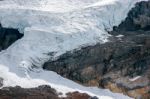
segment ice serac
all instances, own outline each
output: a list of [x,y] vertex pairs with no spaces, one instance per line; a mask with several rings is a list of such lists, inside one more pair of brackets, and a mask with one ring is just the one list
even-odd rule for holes
[[[27,0],[4,0],[0,2],[0,22],[3,27],[16,28],[22,33],[24,33],[24,37],[16,42],[6,50],[0,53],[0,69],[1,77],[4,78],[4,86],[12,86],[19,85],[23,87],[34,87],[43,84],[48,84],[57,89],[64,92],[64,89],[68,91],[77,89],[85,92],[90,93],[90,95],[98,95],[100,98],[104,95],[117,99],[118,95],[123,98],[127,99],[127,97],[119,94],[113,94],[107,90],[108,91],[104,91],[99,89],[82,87],[66,79],[60,77],[56,74],[52,72],[49,72],[41,70],[40,69],[43,63],[50,59],[55,59],[60,55],[68,51],[79,48],[82,46],[92,45],[98,43],[104,43],[108,41],[107,39],[110,35],[106,32],[113,29],[112,27],[119,24],[123,20],[125,19],[128,12],[134,6],[136,2],[143,1],[141,0],[81,0],[33,0],[35,1]],[[68,82],[65,85],[63,81]],[[62,82],[58,83],[61,78]],[[57,87],[59,85],[62,87]],[[51,75],[51,79],[49,75]]]
[[[129,10],[133,7],[136,2],[141,0],[125,0],[127,1],[119,0],[108,0],[107,2],[103,0],[94,0],[84,1],[78,0],[80,1],[66,0],[61,1],[56,0],[54,1],[48,0],[40,1],[42,0],[29,1],[9,0],[5,0],[0,2],[0,12],[3,14],[0,14],[0,21],[3,26],[4,27],[19,28],[20,32],[24,33],[24,37],[20,40],[11,46],[1,57],[5,58],[9,61],[7,65],[13,61],[14,65],[19,66],[19,64],[23,66],[24,65],[30,68],[32,64],[39,66],[49,59],[50,55],[54,58],[66,52],[76,48],[80,48],[81,46],[85,46],[95,44],[98,42],[103,43],[107,41],[108,36],[107,30],[111,30],[113,26],[118,25],[126,16]],[[5,56],[6,53],[12,57],[9,58]],[[79,5],[75,5],[77,2]],[[63,10],[57,10],[59,8]],[[63,9],[65,7],[68,9]]]

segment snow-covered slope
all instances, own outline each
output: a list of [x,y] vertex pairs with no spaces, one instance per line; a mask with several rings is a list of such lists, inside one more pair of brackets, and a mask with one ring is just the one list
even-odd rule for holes
[[[38,85],[45,84],[49,84],[60,91],[64,92],[63,88],[67,91],[73,90],[77,90],[88,91],[88,93],[94,94],[99,96],[106,95],[112,98],[119,99],[117,94],[113,94],[108,91],[103,90],[95,88],[89,88],[83,87],[63,78],[52,72],[43,71],[43,70],[37,72],[41,67],[43,63],[50,59],[54,59],[58,56],[68,51],[78,48],[82,46],[92,45],[98,43],[103,43],[107,42],[107,38],[110,36],[107,32],[107,30],[112,30],[112,27],[119,24],[126,16],[129,11],[134,5],[135,3],[144,0],[83,0],[4,0],[0,2],[0,22],[3,27],[17,28],[22,33],[24,33],[24,37],[16,42],[6,50],[2,51],[0,54],[0,77],[3,77],[5,81],[4,85],[6,86],[13,85],[11,86],[19,85],[23,87],[34,87]],[[127,99],[127,97],[120,95],[121,96]],[[33,68],[36,66],[38,69]],[[58,81],[63,80],[60,82]]]

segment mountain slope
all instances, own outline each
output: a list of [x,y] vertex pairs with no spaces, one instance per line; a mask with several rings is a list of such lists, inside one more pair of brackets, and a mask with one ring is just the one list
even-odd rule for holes
[[62,55],[56,60],[52,61],[52,59],[45,63],[43,67],[44,69],[54,71],[61,75],[65,77],[89,86],[96,86],[106,88],[108,88],[114,92],[118,92],[126,94],[137,99],[149,99],[150,97],[150,77],[149,73],[150,69],[150,61],[149,63],[150,57],[150,1],[145,1],[147,2],[142,1],[144,2],[137,3],[135,7],[128,13],[128,17],[119,25],[120,26],[114,27],[114,31],[108,32],[113,35],[113,36],[109,38],[110,40],[111,41],[103,44],[97,44],[93,46],[83,47],[82,49],[69,52],[66,53]]
[[107,2],[104,0],[88,0],[83,1],[79,0],[78,1],[72,0],[61,0],[63,1],[55,0],[41,0],[28,1],[24,0],[21,1],[17,0],[4,0],[0,2],[0,18],[0,22],[3,27],[14,28],[18,29],[22,33],[24,34],[23,38],[19,40],[12,45],[6,50],[2,51],[0,54],[0,75],[4,80],[4,86],[13,86],[17,85],[28,88],[32,87],[36,87],[39,85],[46,84],[50,85],[54,88],[64,93],[77,90],[81,92],[85,92],[91,95],[95,95],[101,98],[106,96],[107,97],[116,99],[121,97],[127,99],[127,97],[119,94],[113,94],[107,90],[103,90],[96,88],[89,88],[81,86],[68,80],[61,77],[53,72],[46,71],[42,70],[42,65],[50,59],[54,60],[60,55],[66,52],[71,50],[80,48],[83,46],[93,45],[97,43],[104,43],[108,41],[107,37],[112,36],[107,33],[108,30],[112,30],[113,26],[118,25],[121,21],[125,19],[129,10],[133,7],[135,3],[142,0],[108,0]]

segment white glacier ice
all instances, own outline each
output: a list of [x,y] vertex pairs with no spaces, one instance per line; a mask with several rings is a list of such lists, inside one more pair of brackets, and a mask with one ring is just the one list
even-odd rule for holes
[[[136,2],[143,1],[147,0],[4,0],[0,2],[0,22],[3,27],[16,28],[22,33],[24,33],[24,37],[16,42],[7,49],[1,52],[0,53],[0,77],[4,78],[4,86],[12,86],[19,85],[26,88],[33,87],[44,84],[48,84],[50,85],[59,91],[66,92],[75,90],[79,90],[81,92],[86,92],[92,95],[96,95],[103,99],[107,98],[110,99],[127,99],[130,98],[120,94],[115,94],[108,91],[96,88],[92,88],[84,87],[64,78],[61,77],[53,72],[41,70],[42,64],[51,58],[51,59],[55,59],[60,55],[68,51],[79,48],[83,46],[92,45],[98,43],[104,43],[108,41],[107,39],[110,35],[106,32],[112,30],[112,27],[120,24],[126,17],[130,9],[134,6]],[[36,68],[32,67],[36,66]]]

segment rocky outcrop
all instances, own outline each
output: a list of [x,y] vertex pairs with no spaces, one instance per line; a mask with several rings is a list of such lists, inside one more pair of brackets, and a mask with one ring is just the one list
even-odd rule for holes
[[84,93],[75,92],[71,93],[69,93],[65,96],[67,97],[60,97],[61,93],[58,93],[53,89],[49,86],[44,86],[45,85],[41,86],[37,87],[39,88],[35,88],[25,89],[17,86],[15,87],[6,87],[2,89],[0,89],[0,99],[99,99],[95,97],[90,97],[90,96]]
[[69,93],[68,92],[67,97],[63,98],[60,99],[99,99],[96,97],[91,97],[88,95],[84,93],[74,92],[73,93]]
[[[145,92],[141,92],[141,94],[148,94],[149,96],[149,85],[150,83],[149,78],[150,62],[149,63],[150,57],[150,36],[146,35],[139,35],[137,36],[129,38],[130,37],[128,37],[121,40],[115,40],[111,42],[101,45],[97,45],[90,47],[83,48],[80,50],[64,54],[58,60],[49,62],[44,65],[44,68],[50,70],[54,71],[65,77],[83,84],[86,85],[93,86],[97,86],[101,87],[108,88],[115,92],[122,92],[129,95],[130,91],[133,91],[138,90],[142,88],[146,88]],[[142,77],[135,81],[130,81],[130,79],[138,76]],[[135,97],[140,97],[140,91],[137,96]],[[147,98],[142,98],[145,99],[149,99]]]
[[20,32],[16,29],[7,28],[3,28],[0,24],[0,51],[3,50],[7,48],[17,40],[21,38],[23,35],[24,34],[18,33]]
[[139,32],[146,31],[150,31],[150,1],[143,1],[141,2],[136,4],[134,8],[128,13],[128,16],[119,26],[115,26],[112,32],[111,33],[111,34],[116,35],[120,34],[127,35],[132,35],[139,34]]
[[[113,35],[114,36],[110,37],[110,42],[108,42],[104,44],[98,44],[94,46],[85,47],[80,49],[81,50],[75,50],[67,53],[61,56],[56,60],[54,61],[50,61],[44,64],[43,68],[45,69],[54,71],[63,76],[70,79],[87,86],[96,86],[104,88],[108,88],[114,92],[123,93],[137,99],[150,99],[150,63],[150,7],[150,1],[144,1],[139,3],[129,12],[128,16],[118,27],[114,27],[114,30],[109,33]],[[125,36],[120,36],[123,35]]]
[[55,90],[48,86],[41,86],[37,88],[28,89],[24,89],[20,87],[16,86],[18,87],[10,87],[8,88],[6,87],[0,90],[0,99],[59,99],[57,94]]

